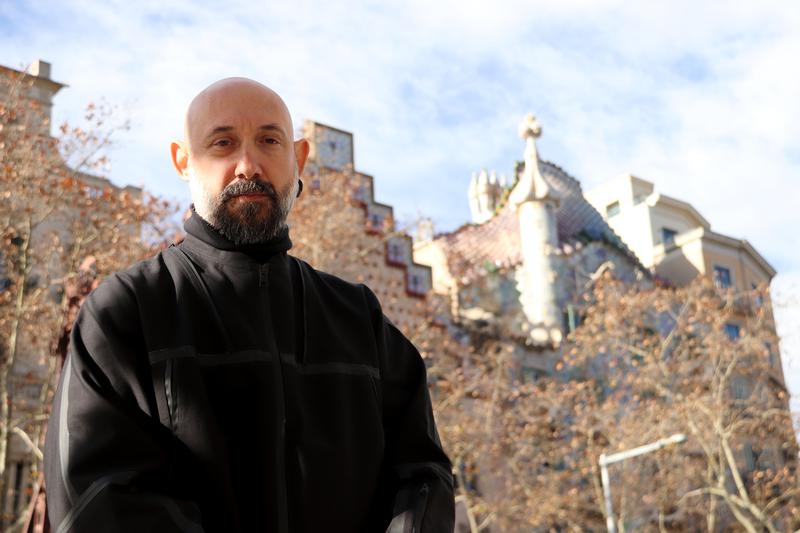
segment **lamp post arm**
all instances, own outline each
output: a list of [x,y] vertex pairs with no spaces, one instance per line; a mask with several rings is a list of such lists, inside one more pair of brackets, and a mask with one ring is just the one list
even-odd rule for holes
[[601,471],[601,478],[606,514],[606,519],[607,529],[609,533],[617,533],[613,510],[613,504],[611,494],[610,480],[608,470],[608,465],[648,453],[655,451],[666,446],[685,442],[687,438],[685,434],[679,433],[652,443],[621,452],[609,455],[601,454],[598,461]]
[[610,455],[601,455],[600,460],[601,464],[609,465],[618,462],[655,451],[669,445],[686,442],[686,434],[676,434],[669,437],[661,439],[655,442],[628,450]]

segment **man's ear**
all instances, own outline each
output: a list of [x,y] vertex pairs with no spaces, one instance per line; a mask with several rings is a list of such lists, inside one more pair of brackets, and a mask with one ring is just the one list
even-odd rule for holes
[[188,181],[189,177],[188,172],[188,165],[189,153],[184,143],[176,142],[172,142],[170,146],[171,156],[174,167],[183,181]]
[[296,162],[297,162],[298,174],[302,175],[305,164],[307,160],[309,154],[310,148],[309,142],[305,139],[301,139],[294,142],[294,147]]

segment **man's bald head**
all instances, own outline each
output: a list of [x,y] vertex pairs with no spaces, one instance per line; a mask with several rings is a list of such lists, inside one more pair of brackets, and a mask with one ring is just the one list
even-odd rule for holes
[[273,90],[257,81],[242,77],[231,77],[214,82],[196,95],[190,103],[185,116],[184,127],[184,140],[191,146],[204,133],[203,127],[208,125],[209,119],[213,117],[220,117],[221,111],[233,103],[245,103],[265,110],[272,114],[288,135],[292,134],[293,128],[292,121],[288,108],[282,98]]
[[171,143],[172,161],[178,173],[189,182],[196,213],[234,242],[242,244],[261,242],[274,236],[285,224],[286,217],[302,185],[300,178],[310,147],[306,140],[293,141],[293,125],[287,106],[277,93],[260,83],[246,78],[228,78],[213,83],[198,94],[189,105],[184,124],[184,141]]

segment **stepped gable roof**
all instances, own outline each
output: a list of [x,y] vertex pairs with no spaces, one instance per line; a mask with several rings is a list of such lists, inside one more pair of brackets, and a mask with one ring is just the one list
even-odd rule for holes
[[[518,219],[514,207],[506,203],[493,218],[481,224],[465,224],[453,232],[436,235],[435,241],[444,248],[451,272],[466,282],[477,278],[488,268],[506,268],[518,265],[522,260]],[[556,211],[557,233],[561,247],[558,253],[568,255],[580,248],[580,243],[588,241],[603,241],[618,249],[644,271],[644,268],[636,257],[603,219],[593,206],[584,198],[580,183],[555,164],[540,160],[540,169],[545,179],[560,195],[560,203]]]

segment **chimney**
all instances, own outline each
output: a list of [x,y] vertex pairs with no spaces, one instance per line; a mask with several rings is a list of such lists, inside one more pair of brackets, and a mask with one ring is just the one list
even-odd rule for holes
[[28,73],[34,76],[45,79],[50,79],[51,73],[51,64],[41,59],[38,59],[30,65],[28,69]]

